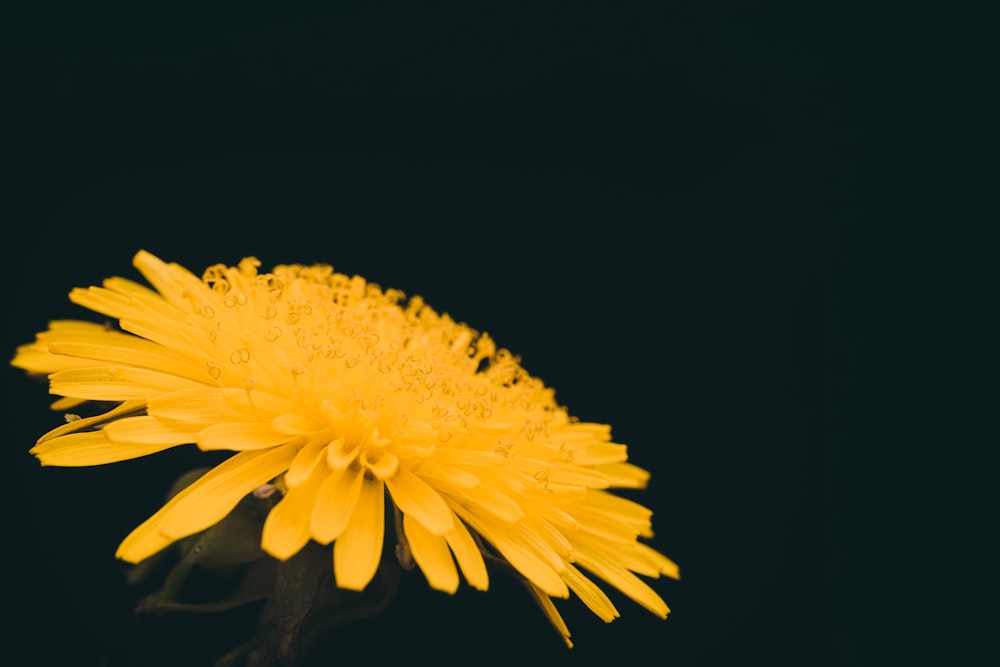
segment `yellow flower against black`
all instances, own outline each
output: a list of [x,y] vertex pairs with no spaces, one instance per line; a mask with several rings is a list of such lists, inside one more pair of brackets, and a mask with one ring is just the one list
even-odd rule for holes
[[417,565],[431,587],[454,594],[462,580],[479,591],[490,586],[486,559],[501,559],[522,577],[569,646],[570,633],[551,599],[575,596],[605,622],[620,614],[596,580],[616,589],[661,618],[669,608],[642,577],[679,576],[675,563],[640,540],[651,536],[651,510],[610,490],[645,487],[649,474],[628,461],[626,446],[612,441],[609,425],[576,421],[555,399],[554,391],[522,368],[518,359],[486,335],[433,310],[420,299],[336,272],[329,266],[283,265],[261,274],[258,261],[249,257],[235,267],[212,265],[201,277],[140,250],[133,261],[153,289],[122,277],[110,278],[99,287],[73,289],[71,301],[117,322],[117,326],[61,319],[18,350],[12,365],[48,377],[56,409],[67,411],[89,400],[117,405],[103,414],[75,418],[43,435],[31,450],[44,466],[94,466],[148,455],[183,444],[235,453],[179,492],[123,540],[116,555],[134,564],[222,520],[247,495],[270,484],[281,494],[262,525],[261,548],[276,559],[287,560],[312,541],[331,546],[334,581],[342,589],[363,590],[377,573],[387,533],[386,502],[397,519],[397,553],[402,563]]

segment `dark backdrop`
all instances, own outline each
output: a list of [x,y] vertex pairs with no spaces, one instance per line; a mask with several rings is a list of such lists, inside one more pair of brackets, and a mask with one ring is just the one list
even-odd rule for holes
[[[253,254],[265,264],[321,262],[427,299],[431,305],[494,335],[582,419],[609,422],[636,462],[652,471],[651,487],[636,496],[654,510],[655,545],[681,564],[682,579],[654,584],[674,611],[665,623],[625,600],[621,619],[605,627],[578,604],[564,605],[577,647],[568,652],[524,594],[499,580],[491,593],[435,594],[412,572],[392,608],[377,619],[350,626],[314,664],[363,658],[380,662],[510,660],[584,665],[634,658],[673,666],[889,664],[898,594],[879,575],[897,564],[878,554],[900,527],[871,506],[894,459],[882,445],[896,435],[881,416],[904,402],[882,391],[897,368],[884,358],[882,328],[899,305],[870,280],[883,274],[897,237],[871,224],[863,199],[879,167],[863,120],[879,108],[868,60],[877,18],[812,4],[590,3],[487,3],[336,2],[325,8],[145,9],[80,5],[22,11],[7,24],[15,52],[18,111],[14,228],[7,242],[5,350],[27,341],[52,318],[86,315],[65,299],[67,291],[115,275],[135,276],[129,260],[140,247],[196,271]],[[16,643],[36,658],[27,663],[107,667],[210,664],[245,618],[135,618],[135,598],[112,555],[120,539],[151,512],[187,460],[184,452],[94,469],[43,469],[25,452],[56,421],[43,388],[6,371],[8,546],[19,558],[9,571]]]

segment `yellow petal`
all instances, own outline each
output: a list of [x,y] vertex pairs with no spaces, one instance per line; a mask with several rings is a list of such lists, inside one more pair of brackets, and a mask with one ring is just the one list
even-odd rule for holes
[[275,447],[295,440],[297,436],[275,432],[269,424],[257,422],[229,422],[210,425],[199,432],[197,439],[197,446],[203,450],[232,450],[236,451],[257,450]]
[[288,467],[295,453],[293,447],[280,447],[260,452],[240,452],[218,465],[184,490],[184,498],[162,517],[159,528],[161,532],[179,539],[212,525],[223,517],[245,496],[254,489],[272,480]]
[[65,411],[87,402],[86,400],[63,397],[55,401],[50,405],[50,409],[57,411]]
[[202,281],[186,269],[175,263],[166,263],[154,255],[145,250],[141,250],[133,257],[133,264],[154,287],[167,299],[176,302],[182,302],[185,288],[191,286],[203,286]]
[[172,446],[193,443],[200,427],[198,424],[194,426],[180,422],[162,420],[148,415],[141,416],[121,418],[105,426],[103,430],[109,439],[116,442],[125,442]]
[[468,583],[474,588],[484,591],[488,589],[489,581],[486,565],[478,546],[463,523],[456,519],[452,530],[448,531],[444,536],[455,557]]
[[463,491],[457,494],[467,504],[476,506],[481,511],[491,514],[501,521],[511,523],[519,521],[525,515],[519,503],[502,490],[485,483]]
[[639,554],[647,560],[662,574],[675,579],[680,579],[679,566],[673,561],[661,553],[649,546],[643,543],[637,543],[635,547]]
[[133,412],[141,410],[145,404],[143,401],[126,401],[107,412],[90,417],[70,421],[48,432],[38,440],[39,444],[55,437],[82,430],[88,429],[96,425]]
[[[123,330],[142,338],[150,340],[167,348],[182,352],[187,356],[194,358],[205,355],[192,345],[190,341],[181,334],[179,327],[175,324],[171,326],[165,326],[161,324],[151,324],[147,322],[123,318],[118,321],[120,326]],[[214,377],[209,373],[210,369],[206,367],[205,378],[206,383],[213,384]]]
[[32,448],[29,452],[36,456],[42,465],[73,467],[100,465],[137,458],[168,449],[175,444],[148,443],[112,442],[102,430],[77,433],[72,433],[48,439]]
[[611,487],[624,488],[634,488],[638,489],[645,488],[650,477],[649,472],[633,464],[625,462],[611,463],[594,466],[594,468],[605,476],[608,480]]
[[259,386],[256,390],[252,391],[241,389],[226,388],[221,390],[228,405],[235,410],[239,410],[255,416],[262,421],[301,409],[301,405],[294,402],[280,395],[267,391],[262,391]]
[[403,522],[403,529],[411,552],[415,562],[421,569],[431,587],[452,594],[457,590],[459,582],[459,576],[445,538],[428,531],[420,521],[415,519],[410,515],[404,513]]
[[573,464],[584,466],[623,462],[627,460],[627,449],[625,445],[603,442],[583,444],[568,443],[562,448],[567,454]]
[[134,296],[157,297],[157,293],[152,290],[148,287],[132,280],[121,277],[112,277],[104,280],[102,284],[105,288],[127,296]]
[[610,599],[597,585],[571,564],[567,564],[566,569],[563,576],[570,588],[591,611],[605,622],[610,622],[619,617],[620,614]]
[[527,582],[526,586],[553,626],[562,637],[569,648],[573,648],[573,645],[568,627],[549,596],[541,589],[530,582]]
[[118,366],[108,366],[65,370],[54,373],[50,376],[50,393],[89,400],[110,401],[145,400],[164,393],[196,386],[193,380],[151,370]]
[[526,514],[522,521],[522,526],[545,543],[546,547],[559,556],[560,566],[564,561],[572,559],[572,545],[563,533],[549,522],[542,518],[531,514]]
[[567,599],[570,590],[557,571],[531,548],[518,539],[518,535],[509,524],[501,523],[488,516],[475,516],[459,506],[455,506],[456,513],[468,524],[495,547],[506,560],[528,580],[536,585],[549,596]]
[[40,335],[70,335],[75,336],[98,335],[103,332],[107,332],[109,328],[105,324],[82,320],[59,319],[50,321],[48,330]]
[[562,464],[554,464],[547,473],[547,478],[550,483],[580,486],[597,489],[608,488],[610,484],[607,477],[598,471],[578,465]]
[[346,528],[359,498],[363,475],[362,470],[332,471],[322,483],[317,493],[310,519],[310,525],[313,538],[322,544],[328,544],[341,535]]
[[[633,540],[635,535],[646,537],[652,537],[651,521],[652,511],[637,502],[609,493],[598,491],[592,491],[578,502],[566,508],[580,520],[581,524],[593,529],[592,532],[605,535],[613,539]],[[626,537],[616,539],[615,535],[621,535]]]
[[69,295],[70,301],[78,305],[109,317],[119,319],[127,313],[132,312],[133,308],[132,303],[129,297],[104,288],[95,287],[72,289]]
[[294,488],[290,488],[282,500],[270,510],[263,526],[261,545],[266,552],[280,560],[286,560],[303,548],[310,538],[310,516],[317,490],[326,476],[325,466],[313,466],[312,472],[304,482]]
[[272,428],[277,432],[289,434],[306,432],[313,429],[313,423],[303,415],[296,411],[293,411],[276,416],[271,422]]
[[591,508],[576,505],[566,508],[579,522],[583,530],[605,539],[621,541],[631,543],[637,538],[641,531],[625,523],[615,516],[603,514],[599,511]]
[[284,477],[285,484],[289,487],[296,487],[305,482],[319,465],[325,461],[325,450],[326,443],[321,440],[314,439],[308,443],[297,453]]
[[119,546],[116,557],[130,563],[137,563],[161,551],[176,542],[176,538],[170,537],[156,531],[143,529],[148,524],[144,523],[131,532]]
[[632,500],[606,492],[594,492],[588,494],[583,504],[593,507],[606,514],[615,516],[625,521],[638,525],[648,525],[653,512],[646,507]]
[[227,401],[226,390],[212,387],[195,387],[172,392],[151,398],[148,402],[147,411],[151,415],[198,424],[210,424],[231,421],[245,421],[253,415],[249,411],[236,409]]
[[547,521],[564,533],[577,531],[581,529],[580,523],[564,509],[555,505],[547,498],[527,496],[521,499],[525,513],[534,515],[540,519]]
[[287,468],[295,452],[291,446],[262,451],[240,452],[218,465],[172,498],[157,512],[134,530],[119,546],[117,557],[130,562],[139,562],[170,543],[206,528],[220,520],[245,496],[254,489],[270,481]]
[[666,618],[670,609],[658,594],[637,576],[609,558],[596,551],[581,547],[576,549],[577,563],[613,586],[633,600],[661,618]]
[[48,349],[51,354],[92,360],[100,362],[149,369],[172,375],[182,376],[198,382],[202,381],[207,373],[204,367],[170,349],[134,336],[110,332],[102,342],[68,340],[50,343]]
[[367,455],[361,458],[361,463],[364,469],[371,473],[377,479],[387,480],[396,475],[399,468],[399,459],[392,452],[382,451],[373,457]]
[[361,449],[354,445],[348,445],[344,438],[337,438],[329,443],[326,450],[328,464],[333,470],[342,471],[346,469],[357,457]]
[[429,462],[421,466],[420,472],[422,477],[426,480],[439,480],[447,483],[452,487],[463,489],[473,488],[481,482],[480,478],[467,471],[453,466],[443,465],[439,465],[432,462]]
[[679,578],[679,569],[675,563],[647,545],[636,541],[620,541],[606,539],[588,532],[579,532],[572,535],[572,539],[575,544],[595,552],[601,553],[611,561],[637,574],[653,578],[657,578],[662,574],[675,578]]
[[363,479],[358,501],[345,531],[335,542],[333,552],[335,580],[339,587],[351,590],[363,590],[370,582],[377,570],[380,561],[384,537],[384,483],[379,480],[371,480]]
[[35,374],[47,374],[70,369],[92,366],[94,362],[86,360],[70,357],[54,355],[50,352],[47,343],[31,343],[17,347],[15,357],[11,360],[11,365]]
[[510,527],[507,534],[510,538],[521,546],[529,549],[536,555],[540,557],[556,572],[561,574],[565,570],[566,560],[560,552],[560,548],[566,543],[560,540],[554,545],[548,540],[551,530],[541,534],[533,529],[528,521],[523,521]]
[[450,530],[453,526],[452,512],[439,493],[407,468],[401,466],[395,475],[385,480],[386,484],[394,502],[405,514],[410,515],[424,525],[427,530],[436,535],[442,535]]

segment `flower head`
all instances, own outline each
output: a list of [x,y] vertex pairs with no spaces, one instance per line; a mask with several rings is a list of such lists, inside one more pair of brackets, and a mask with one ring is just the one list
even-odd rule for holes
[[668,606],[640,577],[677,576],[677,566],[639,539],[651,536],[651,510],[608,489],[644,487],[649,473],[627,461],[626,447],[610,440],[610,426],[574,420],[549,389],[488,336],[431,309],[420,299],[333,271],[330,266],[283,265],[261,274],[258,261],[249,257],[235,267],[212,265],[201,277],[140,250],[133,262],[154,289],[121,277],[69,293],[72,302],[118,321],[118,327],[62,319],[18,350],[12,364],[30,372],[47,374],[57,410],[88,401],[115,403],[108,412],[67,422],[42,436],[31,451],[43,465],[88,466],[121,461],[192,443],[201,449],[236,452],[179,493],[123,540],[116,555],[136,563],[223,519],[240,500],[263,485],[273,484],[283,493],[264,521],[261,548],[279,560],[289,559],[311,540],[332,547],[335,584],[344,589],[363,590],[377,572],[386,536],[386,501],[398,519],[398,558],[419,567],[432,588],[454,593],[462,576],[472,588],[488,589],[487,558],[502,559],[521,576],[569,644],[569,633],[551,599],[575,595],[602,620],[610,621],[620,614],[594,579],[599,579],[663,618]]

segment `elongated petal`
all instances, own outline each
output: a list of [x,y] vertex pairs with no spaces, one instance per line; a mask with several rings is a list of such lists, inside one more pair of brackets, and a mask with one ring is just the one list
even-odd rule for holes
[[49,374],[60,371],[93,366],[94,362],[89,360],[66,356],[54,355],[50,352],[48,344],[36,342],[19,346],[16,350],[16,355],[10,364],[34,374]]
[[475,589],[485,591],[489,586],[488,572],[481,552],[468,530],[462,522],[456,519],[452,530],[445,534],[445,538],[457,561],[467,582]]
[[399,468],[395,476],[385,479],[386,484],[395,504],[406,514],[421,522],[427,530],[436,535],[443,535],[453,527],[452,511],[438,492],[406,468]]
[[84,320],[68,319],[58,319],[50,321],[48,330],[38,335],[41,338],[51,336],[80,336],[85,337],[101,335],[109,330],[108,325]]
[[663,574],[674,579],[680,579],[680,572],[679,567],[675,562],[654,549],[643,543],[636,543],[635,548],[642,557],[652,564],[654,568]]
[[382,481],[365,479],[362,483],[357,504],[345,531],[335,542],[333,553],[335,580],[339,587],[351,590],[363,590],[370,582],[378,568],[384,539],[384,485]]
[[218,465],[168,501],[162,508],[133,531],[119,546],[117,557],[130,562],[138,562],[155,553],[171,542],[204,529],[220,520],[250,491],[271,480],[286,468],[294,455],[294,448],[285,447],[256,452],[240,452]]
[[566,444],[560,448],[567,453],[567,459],[576,465],[583,466],[623,462],[627,460],[627,449],[625,445],[602,442],[582,444]]
[[421,477],[427,480],[438,480],[444,482],[453,488],[464,489],[472,488],[476,486],[481,482],[480,478],[464,470],[452,466],[428,464],[421,467]]
[[327,544],[339,537],[347,527],[361,493],[363,474],[360,470],[354,471],[332,471],[323,482],[318,490],[310,518],[310,524],[313,538],[322,544]]
[[74,303],[98,313],[117,319],[132,311],[131,301],[129,297],[104,288],[94,287],[88,288],[74,288],[69,295],[69,299]]
[[256,422],[245,422],[241,423],[223,423],[210,425],[199,432],[197,439],[197,445],[204,450],[229,450],[240,451],[266,449],[285,444],[295,439],[294,435],[278,433],[268,424]]
[[536,536],[545,545],[546,549],[559,556],[559,566],[564,566],[564,562],[572,559],[572,544],[558,528],[543,518],[527,513],[520,526]]
[[569,596],[569,590],[559,573],[549,563],[521,541],[512,538],[513,534],[508,525],[491,520],[483,521],[461,508],[455,507],[456,511],[462,519],[487,540],[527,579],[551,597],[565,598]]
[[30,453],[36,456],[42,465],[49,466],[74,467],[101,465],[137,458],[162,451],[175,445],[172,443],[151,443],[117,442],[110,440],[103,431],[90,431],[79,433],[71,433],[46,440],[31,449]]
[[202,282],[186,269],[175,263],[167,263],[147,251],[141,250],[133,257],[133,264],[154,287],[169,300],[176,302],[183,302],[183,296],[185,288],[191,286],[202,286]]
[[420,568],[431,587],[452,594],[456,592],[459,584],[459,576],[446,539],[427,530],[421,522],[410,515],[404,515],[403,526],[407,542],[415,562]]
[[117,364],[157,371],[171,375],[182,376],[200,383],[206,375],[205,368],[172,350],[137,337],[118,334],[106,341],[96,342],[51,342],[48,349],[51,354],[91,360],[104,363]]
[[524,512],[518,502],[503,490],[494,487],[488,484],[480,484],[472,488],[458,491],[456,495],[464,500],[464,504],[473,505],[481,512],[495,517],[501,521],[512,524],[523,518]]
[[148,443],[146,444],[172,446],[193,443],[200,426],[187,424],[180,422],[163,420],[150,416],[138,416],[121,418],[105,426],[103,431],[110,440],[117,442]]
[[158,293],[146,286],[129,279],[121,277],[111,277],[104,280],[102,284],[105,288],[123,295],[128,296],[158,297]]
[[311,473],[301,484],[289,490],[281,501],[269,511],[263,527],[261,545],[264,550],[279,560],[286,560],[303,548],[310,538],[310,512],[318,489],[325,476],[325,472],[322,466],[314,466]]
[[601,472],[608,480],[610,486],[620,488],[634,488],[638,489],[645,488],[648,482],[650,476],[649,472],[633,464],[625,462],[611,463],[594,466],[595,470]]
[[552,625],[564,640],[569,649],[573,647],[570,632],[562,616],[556,608],[549,595],[533,583],[527,582],[526,586]]
[[645,525],[649,523],[652,511],[644,506],[632,500],[606,492],[598,491],[588,494],[583,504],[595,508],[600,512],[620,518],[625,521],[639,525]]
[[210,387],[194,387],[168,393],[151,398],[148,402],[147,408],[150,415],[197,424],[212,424],[220,422],[245,421],[253,415],[248,411],[236,409],[226,398],[226,391],[218,388]]
[[63,411],[72,409],[77,406],[86,403],[87,401],[83,399],[79,399],[64,397],[58,399],[51,404],[50,408],[55,411]]
[[547,475],[548,481],[552,483],[587,487],[597,489],[609,488],[610,484],[608,477],[596,470],[576,465],[567,465],[555,464]]
[[613,516],[604,514],[591,508],[576,506],[567,508],[580,523],[584,531],[597,535],[604,539],[621,541],[630,543],[635,541],[641,531]]
[[38,440],[39,444],[61,435],[88,429],[122,416],[141,410],[146,404],[142,401],[127,401],[106,412],[90,417],[72,420],[48,432]]
[[325,444],[322,440],[313,440],[306,444],[296,455],[285,474],[284,479],[286,485],[291,488],[296,487],[305,482],[317,468],[324,468],[325,454],[324,450]]
[[146,400],[164,393],[193,387],[197,384],[189,379],[151,370],[116,366],[85,368],[59,371],[50,375],[50,392],[54,394],[90,400],[109,401]]
[[669,608],[660,596],[644,582],[624,567],[597,552],[590,549],[578,548],[577,553],[577,562],[583,567],[592,572],[653,613],[661,618],[666,618],[669,613]]
[[608,596],[591,580],[571,564],[568,564],[563,576],[569,587],[591,611],[605,622],[610,622],[619,617],[620,614]]
[[627,541],[603,538],[598,534],[580,530],[572,535],[572,541],[576,548],[584,548],[592,552],[602,554],[607,559],[636,573],[647,577],[658,578],[662,574],[675,578],[679,578],[679,570],[675,563],[647,545],[636,541]]

